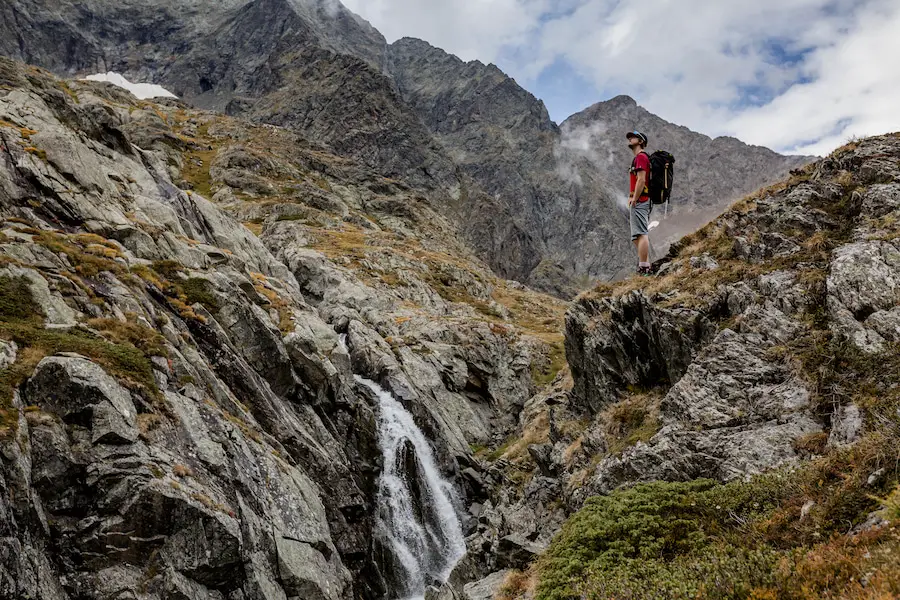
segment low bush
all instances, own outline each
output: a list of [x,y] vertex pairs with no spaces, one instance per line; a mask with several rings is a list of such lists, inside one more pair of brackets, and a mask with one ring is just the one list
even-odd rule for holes
[[567,522],[539,563],[540,580],[537,598],[541,600],[566,600],[579,596],[584,583],[590,579],[603,579],[603,574],[619,569],[635,560],[667,560],[703,547],[708,541],[708,534],[704,525],[710,507],[700,498],[715,485],[712,481],[699,480],[688,483],[654,483],[641,485],[609,495],[589,499],[581,510]]

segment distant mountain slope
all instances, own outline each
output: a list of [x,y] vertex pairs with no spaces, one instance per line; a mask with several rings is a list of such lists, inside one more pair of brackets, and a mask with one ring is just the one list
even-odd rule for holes
[[543,103],[493,65],[463,61],[420,40],[406,38],[390,45],[388,66],[405,101],[414,108],[460,168],[513,213],[517,226],[527,235],[528,247],[534,251],[501,263],[501,272],[544,288],[551,284],[548,278],[572,280],[582,274],[598,278],[610,278],[628,263],[627,223],[616,207],[616,198],[605,182],[595,177],[590,165],[561,154],[559,128],[552,122]]
[[643,108],[628,96],[619,96],[608,101],[598,103],[564,121],[561,127],[563,137],[575,151],[584,153],[610,181],[615,183],[623,194],[627,191],[623,170],[630,164],[631,156],[624,139],[624,132],[637,128],[647,134],[650,140],[650,151],[664,148],[676,156],[676,180],[668,220],[663,221],[657,233],[656,249],[660,251],[670,243],[714,218],[736,199],[783,177],[792,169],[809,163],[814,157],[781,155],[765,147],[747,145],[732,137],[712,138],[666,121]]
[[[115,1],[111,0],[59,3],[46,0],[9,0],[0,7],[0,53],[71,77],[116,70],[132,80],[160,83],[191,105],[286,127],[417,191],[459,227],[459,235],[499,274],[561,296],[572,295],[591,281],[609,279],[628,272],[633,262],[621,192],[628,160],[621,137],[622,122],[644,120],[652,138],[683,140],[670,146],[679,156],[679,191],[696,200],[697,212],[680,211],[659,231],[658,242],[699,225],[741,194],[781,175],[800,161],[725,140],[712,140],[666,123],[633,105],[615,99],[572,117],[561,128],[551,121],[543,103],[493,65],[466,63],[419,40],[405,39],[389,46],[377,30],[334,0]],[[709,155],[723,156],[711,178],[705,176]],[[615,151],[598,161],[595,145],[611,144]]]

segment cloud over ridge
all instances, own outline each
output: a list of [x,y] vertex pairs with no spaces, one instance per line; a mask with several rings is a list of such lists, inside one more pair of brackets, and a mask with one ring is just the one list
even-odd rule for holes
[[895,0],[756,0],[752,3],[703,0],[466,0],[450,3],[440,0],[344,0],[345,5],[371,22],[391,41],[404,36],[419,37],[466,60],[494,62],[536,95],[547,100],[552,115],[559,121],[587,103],[626,93],[663,118],[712,135],[730,135],[784,152],[824,154],[852,137],[900,130],[900,70],[896,56],[900,56],[900,3]]

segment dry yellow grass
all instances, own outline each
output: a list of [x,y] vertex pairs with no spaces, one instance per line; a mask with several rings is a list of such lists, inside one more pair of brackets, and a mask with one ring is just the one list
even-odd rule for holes
[[244,222],[243,225],[255,235],[258,237],[262,234],[263,229],[263,225],[261,223],[251,222]]
[[269,305],[277,311],[279,318],[278,327],[283,334],[287,334],[295,330],[295,324],[293,318],[293,311],[290,302],[281,297],[275,290],[270,287],[265,276],[258,273],[253,273],[254,282],[254,289],[261,295],[269,301]]
[[191,469],[185,465],[179,464],[175,464],[172,471],[175,476],[179,478],[184,478],[193,477],[193,473]]
[[536,571],[532,568],[526,571],[514,570],[509,572],[504,581],[495,599],[496,600],[523,600],[528,597],[532,596],[537,584]]
[[611,407],[608,413],[607,430],[610,442],[609,453],[615,454],[639,442],[647,442],[658,432],[661,424],[659,417],[659,398],[648,395],[642,395],[627,399]]
[[139,430],[139,434],[142,439],[147,440],[151,433],[161,425],[163,421],[163,417],[157,413],[142,413],[136,416],[137,425]]
[[21,127],[10,122],[0,119],[0,127],[4,127],[18,130],[21,138],[27,141],[29,141],[32,136],[39,132],[26,127]]

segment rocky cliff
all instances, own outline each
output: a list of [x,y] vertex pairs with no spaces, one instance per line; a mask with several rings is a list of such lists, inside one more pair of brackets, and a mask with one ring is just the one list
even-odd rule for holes
[[[464,240],[497,274],[567,298],[596,280],[606,280],[631,271],[633,260],[624,211],[618,205],[628,157],[613,167],[597,159],[592,145],[621,147],[620,114],[601,115],[596,107],[573,119],[562,132],[549,118],[543,104],[493,65],[466,63],[421,41],[408,39],[389,45],[375,29],[333,0],[230,0],[226,2],[114,2],[107,0],[61,4],[42,0],[15,0],[0,7],[0,54],[44,67],[66,77],[115,70],[135,80],[161,83],[193,106],[285,127],[385,176],[403,181],[429,198],[442,216],[459,225]],[[722,144],[721,178],[729,183],[712,187],[715,210],[673,218],[660,247],[673,236],[693,229],[729,202],[798,163],[737,144]],[[703,166],[711,149],[687,135],[692,141],[676,148],[686,167]],[[680,186],[689,199],[707,189],[705,175],[682,177]],[[588,136],[580,142],[571,138],[584,121],[595,134],[601,117],[606,118],[602,139]],[[653,130],[679,131],[648,114]]]
[[563,303],[498,279],[459,242],[455,230],[423,197],[353,161],[334,155],[286,130],[249,124],[175,103],[144,103],[107,84],[62,82],[45,71],[0,58],[0,302],[2,453],[0,464],[0,597],[61,599],[121,596],[148,598],[380,598],[396,586],[383,542],[373,531],[380,461],[375,395],[357,377],[379,383],[406,407],[432,443],[436,462],[462,509],[484,495],[470,457],[472,446],[497,444],[512,429],[523,402],[561,367]]
[[[327,2],[242,2],[170,4],[163,13],[130,3],[92,2],[55,6],[21,0],[3,5],[4,50],[65,71],[83,68],[68,47],[129,74],[168,73],[189,101],[142,102],[108,84],[61,80],[45,69],[0,59],[0,598],[376,599],[425,594],[430,600],[603,597],[850,598],[897,596],[899,408],[900,137],[892,135],[856,142],[741,201],[712,223],[673,245],[652,277],[596,287],[568,304],[496,275],[502,272],[566,295],[573,277],[612,268],[611,224],[614,183],[568,125],[557,129],[539,103],[494,67],[462,62],[411,39],[387,48],[369,26]],[[783,159],[755,149],[759,163],[777,168]],[[684,134],[687,147],[727,147]],[[564,223],[569,200],[584,226]]]
[[[423,514],[428,489],[440,489],[469,549],[445,585],[429,587],[428,598],[480,600],[499,595],[551,599],[593,595],[814,598],[839,590],[896,595],[897,444],[900,377],[897,218],[900,191],[900,137],[861,140],[740,202],[711,224],[673,246],[654,277],[598,287],[568,305],[498,277],[465,244],[452,220],[422,191],[301,136],[294,129],[255,124],[174,101],[142,102],[107,84],[63,81],[40,69],[0,58],[0,483],[0,598],[383,598],[404,589],[390,537],[379,530],[384,472],[404,473],[412,515]],[[383,393],[389,396],[423,435],[382,461]]]
[[579,597],[652,598],[853,598],[892,597],[900,591],[895,553],[899,550],[897,446],[900,436],[900,228],[900,134],[853,142],[781,183],[748,196],[710,224],[675,244],[653,278],[636,278],[581,294],[566,315],[566,355],[571,372],[525,405],[518,434],[494,454],[483,456],[489,473],[510,483],[488,501],[473,539],[495,551],[464,566],[483,580],[443,592],[438,598],[530,598],[560,600]]

